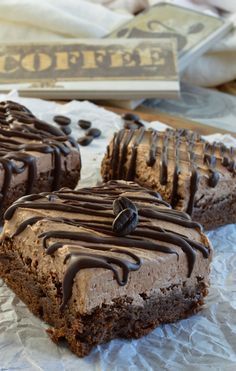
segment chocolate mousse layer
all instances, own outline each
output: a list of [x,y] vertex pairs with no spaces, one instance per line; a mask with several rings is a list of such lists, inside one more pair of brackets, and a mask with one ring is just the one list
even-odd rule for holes
[[221,225],[236,222],[236,148],[226,148],[222,143],[207,143],[197,133],[185,130],[168,130],[161,132],[141,128],[137,130],[122,130],[114,135],[103,160],[101,172],[104,180],[118,179],[131,180],[156,191],[160,193],[164,200],[170,203],[173,208],[186,212],[195,220],[202,224],[207,229],[211,229]]
[[75,187],[79,179],[81,166],[80,153],[75,140],[71,137],[67,136],[58,128],[38,119],[25,107],[15,102],[9,101],[0,102],[0,190],[0,217],[1,221],[5,209],[18,198],[24,195],[46,191],[56,190],[63,186]]
[[13,204],[4,215],[5,222],[1,238],[0,255],[0,274],[6,283],[27,305],[31,311],[52,326],[48,331],[54,341],[66,340],[71,350],[79,356],[85,356],[96,345],[117,337],[130,338],[137,338],[148,333],[160,324],[172,322],[188,317],[200,309],[209,284],[209,268],[212,252],[208,239],[201,231],[201,226],[195,222],[185,213],[173,210],[156,192],[148,190],[132,182],[111,181],[98,187],[80,189],[76,192],[66,188],[56,192],[25,196]]

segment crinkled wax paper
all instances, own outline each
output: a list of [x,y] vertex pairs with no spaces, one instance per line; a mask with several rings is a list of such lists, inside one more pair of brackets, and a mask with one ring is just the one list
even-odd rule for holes
[[[203,309],[200,313],[190,318],[171,325],[161,326],[147,336],[137,340],[114,340],[106,344],[96,347],[89,356],[83,359],[79,359],[64,346],[56,346],[49,338],[45,330],[47,326],[31,314],[23,303],[0,280],[0,370],[45,370],[50,371],[97,370],[111,371],[126,370],[132,371],[141,370],[192,370],[236,370],[236,225],[229,225],[208,233],[215,250],[212,267],[210,292]],[[73,122],[74,133],[77,137],[83,135],[83,131],[78,127],[77,122],[79,118],[91,120],[94,126],[102,129],[102,137],[95,140],[90,146],[81,148],[83,165],[81,185],[86,186],[95,185],[99,178],[99,168],[106,146],[114,131],[122,127],[122,121],[120,117],[88,102],[71,102],[65,105],[33,99],[19,98],[13,93],[8,99],[14,99],[28,106],[32,111],[43,119],[51,121],[54,114],[65,114],[72,118]],[[235,140],[231,136],[211,136],[211,140],[223,140],[228,144],[235,144]],[[157,128],[165,128],[161,123],[156,122],[151,125]]]

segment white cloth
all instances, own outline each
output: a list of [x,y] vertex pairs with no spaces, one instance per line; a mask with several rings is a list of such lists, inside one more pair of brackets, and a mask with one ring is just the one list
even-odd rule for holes
[[25,41],[38,41],[59,40],[63,38],[72,38],[91,37],[98,38],[102,37],[112,30],[130,19],[132,16],[128,14],[121,14],[113,11],[99,4],[91,3],[84,0],[42,0],[38,1],[32,0],[0,0],[0,41],[10,42]]
[[131,13],[135,13],[134,14],[146,8],[149,4],[148,0],[88,0],[91,2],[103,4],[103,5],[108,7],[111,9],[126,10]]
[[209,51],[205,54],[199,58],[190,66],[185,70],[183,78],[186,82],[187,81],[192,84],[201,86],[206,87],[213,87],[236,79],[236,29],[235,31],[227,36]]
[[222,9],[231,12],[236,12],[236,1],[234,0],[198,0],[192,0],[193,3],[200,4],[208,4],[214,6],[212,7],[217,7],[220,9]]

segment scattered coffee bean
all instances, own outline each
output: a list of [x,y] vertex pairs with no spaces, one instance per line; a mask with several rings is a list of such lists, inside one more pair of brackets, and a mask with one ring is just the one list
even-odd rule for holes
[[114,220],[112,225],[112,229],[114,233],[120,236],[124,236],[134,231],[137,226],[138,222],[138,214],[132,209],[127,208],[123,210],[118,214]]
[[140,129],[140,127],[144,127],[145,126],[141,120],[135,120],[134,122]]
[[82,146],[86,146],[90,144],[94,138],[93,136],[85,136],[78,138],[77,142]]
[[72,131],[70,127],[68,126],[63,126],[65,127],[61,127],[61,129],[66,135],[70,135]]
[[93,128],[89,129],[86,133],[87,136],[93,136],[93,138],[98,138],[101,134],[101,130],[96,128]]
[[134,210],[137,214],[137,209],[135,205],[131,200],[126,197],[119,197],[115,199],[113,203],[113,211],[114,215],[118,215],[121,211],[128,208]]
[[135,130],[139,129],[139,126],[133,121],[125,121],[124,124],[124,128],[130,130]]
[[122,117],[124,120],[133,121],[139,121],[140,119],[140,117],[136,114],[129,112],[125,113]]
[[71,119],[68,117],[61,115],[55,115],[57,116],[53,116],[55,117],[53,118],[56,123],[63,126],[69,125],[71,123]]
[[90,128],[92,124],[91,122],[86,120],[81,119],[78,121],[78,125],[83,129],[86,130]]

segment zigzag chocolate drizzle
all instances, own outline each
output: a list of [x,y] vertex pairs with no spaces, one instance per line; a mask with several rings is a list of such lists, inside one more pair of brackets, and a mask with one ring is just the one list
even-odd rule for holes
[[[76,142],[72,137],[68,137],[59,129],[55,127],[37,119],[27,108],[17,103],[9,101],[0,102],[0,163],[4,170],[4,179],[0,197],[1,201],[5,199],[11,182],[12,176],[24,172],[28,167],[28,185],[26,189],[26,194],[31,193],[37,177],[37,170],[36,159],[30,152],[51,153],[53,157],[54,169],[53,174],[52,190],[57,190],[60,184],[61,170],[61,155],[67,156],[71,152],[71,148],[66,143],[66,141],[70,143],[72,147],[78,148]],[[4,205],[0,202],[0,208]]]
[[[107,180],[115,179],[134,180],[138,180],[136,159],[139,145],[147,142],[149,146],[148,156],[146,162],[147,167],[153,167],[159,160],[159,184],[164,186],[172,182],[172,189],[170,201],[172,207],[176,207],[178,203],[179,199],[178,191],[179,187],[179,177],[181,173],[181,161],[188,165],[190,174],[189,199],[187,207],[187,213],[191,215],[194,208],[195,197],[198,187],[200,177],[198,167],[204,165],[208,166],[208,183],[209,187],[216,187],[220,179],[220,175],[217,169],[217,158],[221,157],[221,164],[234,174],[236,173],[235,153],[235,149],[227,149],[224,145],[213,143],[212,145],[203,141],[199,135],[193,132],[184,129],[172,130],[168,129],[164,132],[158,132],[152,129],[145,132],[143,128],[136,130],[122,130],[115,135],[112,143],[111,164],[111,169],[103,176]],[[174,169],[171,180],[169,179],[168,168],[169,161],[174,161]],[[201,145],[201,153],[196,153],[196,145]],[[135,156],[127,152],[135,148]],[[217,151],[218,157],[215,156]]]
[[[125,285],[128,281],[129,273],[139,269],[142,263],[139,254],[139,250],[149,250],[166,254],[174,254],[178,257],[177,245],[186,255],[188,264],[188,278],[191,274],[195,263],[197,249],[207,259],[209,255],[209,249],[200,243],[192,240],[187,237],[172,230],[168,230],[153,223],[155,221],[162,221],[172,223],[189,229],[193,228],[200,229],[200,225],[192,220],[187,214],[173,210],[162,201],[157,193],[146,189],[134,183],[128,183],[111,181],[100,186],[91,188],[84,188],[78,191],[63,189],[57,192],[26,196],[20,199],[11,206],[5,214],[5,219],[10,220],[18,208],[31,210],[32,215],[34,210],[41,210],[41,215],[33,216],[20,223],[11,238],[15,238],[29,226],[46,221],[50,229],[38,235],[47,254],[53,257],[56,252],[66,246],[68,250],[64,262],[67,266],[62,285],[62,297],[61,309],[65,308],[72,294],[73,281],[77,273],[82,269],[101,268],[107,269],[112,271],[116,280],[119,285]],[[136,206],[139,216],[139,223],[136,228],[131,234],[121,237],[117,237],[112,230],[112,224],[114,219],[113,208],[113,201],[122,195],[129,198]],[[42,212],[44,210],[55,211],[54,217]],[[52,227],[61,223],[61,227],[58,231]],[[69,231],[68,226],[77,228]]]

